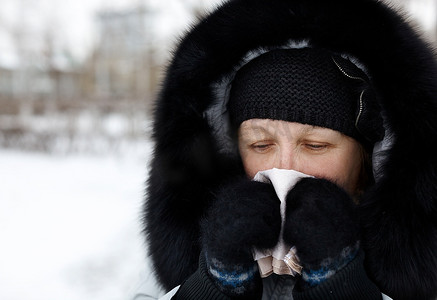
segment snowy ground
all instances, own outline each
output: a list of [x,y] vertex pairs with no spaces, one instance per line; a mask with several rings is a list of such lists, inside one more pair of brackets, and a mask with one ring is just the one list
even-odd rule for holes
[[60,154],[41,154],[8,150],[0,150],[0,300],[82,300],[87,299],[100,300],[115,300],[128,299],[138,281],[141,272],[144,272],[144,248],[141,234],[140,217],[150,144],[144,143],[133,147],[131,152],[115,155],[107,154],[103,156],[79,154],[72,155]]

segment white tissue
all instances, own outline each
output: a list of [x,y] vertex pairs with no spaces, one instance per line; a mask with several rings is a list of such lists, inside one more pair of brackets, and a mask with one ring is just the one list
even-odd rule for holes
[[273,168],[273,169],[258,172],[255,176],[253,180],[272,184],[279,199],[281,201],[280,208],[282,222],[279,240],[276,246],[272,249],[262,251],[260,250],[254,249],[254,258],[258,263],[261,277],[266,277],[273,273],[280,275],[288,274],[289,275],[295,275],[296,273],[300,273],[301,267],[299,266],[295,248],[290,245],[286,245],[283,239],[283,230],[285,219],[285,215],[286,197],[288,193],[301,178],[308,177],[313,177],[311,176],[297,171]]

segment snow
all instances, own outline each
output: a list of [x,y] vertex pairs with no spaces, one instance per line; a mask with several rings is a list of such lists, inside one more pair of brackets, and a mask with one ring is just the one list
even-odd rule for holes
[[141,232],[141,213],[150,142],[133,145],[134,150],[125,155],[119,154],[94,155],[88,154],[48,154],[6,150],[0,150],[0,250],[0,299],[7,300],[42,300],[127,299],[133,291],[141,273],[145,272],[145,255],[144,242]]

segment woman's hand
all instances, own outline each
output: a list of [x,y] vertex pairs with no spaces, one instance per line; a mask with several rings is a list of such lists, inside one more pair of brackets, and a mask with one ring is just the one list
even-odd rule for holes
[[262,286],[257,264],[254,260],[252,252],[253,248],[266,249],[272,248],[277,243],[281,227],[280,204],[272,185],[244,179],[224,186],[219,192],[210,208],[207,216],[202,222],[203,252],[205,256],[208,274],[220,291],[231,297],[240,297],[253,299],[260,298],[262,293]]
[[350,196],[341,188],[325,179],[305,178],[299,181],[286,197],[286,218],[284,230],[284,241],[296,247],[298,257],[303,268],[301,287],[315,286],[326,280],[347,265],[356,256],[359,246],[359,227],[354,204]]

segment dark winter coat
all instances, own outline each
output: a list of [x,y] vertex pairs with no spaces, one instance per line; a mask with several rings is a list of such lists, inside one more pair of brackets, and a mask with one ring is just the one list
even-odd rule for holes
[[225,4],[198,24],[183,38],[168,69],[156,106],[153,132],[156,143],[151,167],[145,211],[145,223],[149,249],[158,279],[166,290],[181,283],[196,270],[199,256],[199,220],[206,211],[216,187],[224,180],[242,172],[241,163],[226,139],[226,127],[218,126],[223,116],[219,113],[227,92],[226,87],[236,69],[248,57],[248,53],[307,41],[311,47],[322,47],[338,53],[351,54],[366,66],[385,109],[385,124],[391,143],[378,170],[377,183],[365,193],[362,202],[363,247],[366,254],[365,266],[370,278],[376,282],[382,292],[396,299],[423,299],[437,296],[437,156],[435,146],[437,142],[437,63],[430,49],[398,14],[378,1],[366,0],[234,0]]

